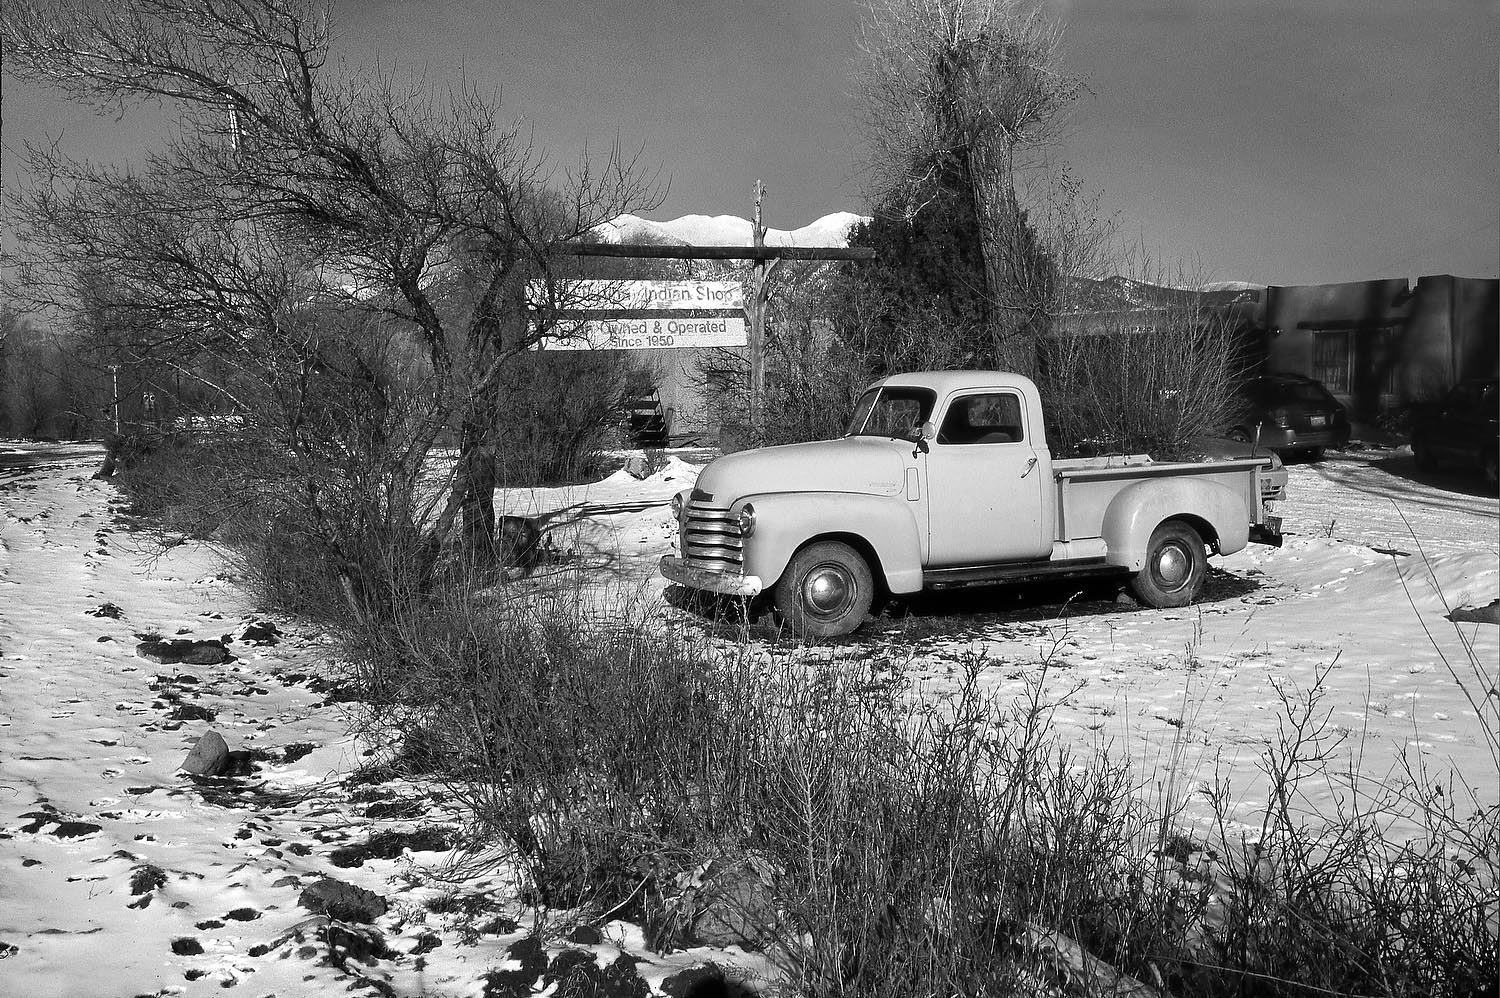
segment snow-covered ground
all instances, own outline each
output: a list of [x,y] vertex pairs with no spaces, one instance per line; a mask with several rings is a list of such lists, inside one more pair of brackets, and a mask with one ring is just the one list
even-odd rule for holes
[[[401,994],[481,994],[486,972],[516,966],[507,953],[532,927],[512,908],[498,905],[490,929],[469,937],[428,903],[446,896],[513,897],[503,868],[469,864],[458,876],[447,850],[413,851],[352,865],[336,851],[383,831],[439,829],[453,840],[462,815],[426,790],[349,781],[369,752],[325,682],[332,651],[321,635],[281,619],[278,643],[259,646],[239,639],[248,624],[263,619],[224,576],[211,551],[187,542],[159,557],[116,519],[117,496],[111,485],[90,478],[103,459],[98,446],[43,447],[0,443],[0,995],[99,998],[152,994],[303,995],[369,991],[314,944],[318,920],[298,903],[302,890],[328,876],[372,890],[391,904],[378,926],[399,959],[347,965]],[[589,948],[604,965],[626,950],[639,955],[638,975],[653,983],[705,960],[703,951],[650,955],[637,928],[612,922]],[[200,735],[210,728],[222,733],[231,749],[259,756],[253,777],[195,783],[177,770]],[[136,655],[137,641],[145,633],[199,639],[227,638],[236,660],[214,666],[158,665]],[[669,482],[622,490],[611,478],[589,502],[637,506],[673,491]],[[566,514],[576,518],[642,517],[584,508]],[[626,558],[630,572],[646,563]]]
[[[157,558],[115,520],[113,487],[90,478],[101,457],[98,448],[0,446],[0,995],[101,995],[238,993],[287,996],[342,991],[355,981],[310,944],[314,924],[297,900],[302,889],[327,875],[372,889],[392,902],[379,927],[400,958],[358,968],[402,994],[475,994],[524,928],[464,936],[425,903],[452,891],[505,894],[499,869],[444,873],[445,851],[421,851],[340,867],[336,851],[381,830],[454,825],[459,815],[424,788],[361,787],[348,778],[367,758],[333,692],[321,683],[333,650],[318,633],[282,619],[280,643],[258,646],[238,638],[258,615],[204,549],[188,542]],[[1332,756],[1375,783],[1411,758],[1439,771],[1454,767],[1481,803],[1500,799],[1500,776],[1484,746],[1482,724],[1495,724],[1500,647],[1495,626],[1450,624],[1447,607],[1487,604],[1500,595],[1500,506],[1454,479],[1417,480],[1408,455],[1377,450],[1292,467],[1286,545],[1219,558],[1203,603],[1182,611],[1143,610],[1101,597],[988,590],[917,600],[824,655],[875,647],[904,663],[916,697],[952,690],[963,655],[986,655],[985,680],[998,697],[1020,696],[1041,675],[1058,735],[1138,762],[1143,790],[1189,797],[1188,818],[1204,813],[1193,783],[1227,778],[1246,822],[1265,795],[1255,762],[1278,728],[1283,696],[1317,688],[1344,740]],[[508,491],[506,511],[543,517],[559,570],[583,569],[629,593],[662,594],[654,563],[676,543],[667,501],[698,469],[675,458],[642,482],[622,472],[584,487]],[[261,759],[254,777],[199,785],[176,771],[194,742],[210,726]],[[157,666],[135,654],[139,634],[230,639],[235,660],[218,666]],[[612,922],[594,948],[602,963],[631,950],[652,982],[706,954],[649,955],[632,927]],[[691,615],[662,603],[662,613],[695,626]]]

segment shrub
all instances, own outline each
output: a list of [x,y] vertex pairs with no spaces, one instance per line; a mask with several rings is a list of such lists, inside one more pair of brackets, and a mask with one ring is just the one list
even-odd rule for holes
[[389,726],[407,743],[424,745],[423,758],[443,763],[438,778],[468,807],[480,842],[501,842],[513,850],[528,872],[528,889],[544,904],[571,907],[589,901],[614,907],[636,895],[659,854],[676,849],[692,835],[682,821],[692,796],[698,753],[709,743],[716,718],[708,693],[711,683],[703,657],[671,637],[644,626],[639,616],[599,615],[573,592],[483,590],[455,581],[430,600],[412,604],[389,627],[369,634],[357,658],[364,684],[378,703],[372,722]]
[[[796,994],[869,995],[1030,993],[1062,980],[1085,993],[1159,985],[1183,995],[1274,994],[1461,995],[1495,978],[1494,926],[1500,841],[1493,811],[1468,813],[1415,778],[1350,812],[1303,820],[1289,806],[1302,780],[1326,778],[1327,749],[1316,699],[1286,701],[1286,731],[1267,756],[1274,802],[1252,842],[1227,819],[1227,790],[1216,791],[1223,813],[1218,828],[1178,831],[1178,800],[1146,800],[1137,774],[1102,755],[1075,757],[1053,738],[1048,671],[1042,662],[1023,697],[1004,703],[985,693],[985,658],[968,656],[959,688],[939,702],[916,698],[888,654],[829,659],[794,648],[754,651],[742,643],[706,643],[651,623],[640,599],[592,603],[572,590],[476,590],[458,585],[437,601],[416,605],[360,657],[367,687],[380,690],[377,719],[400,733],[473,816],[474,850],[499,842],[521,859],[531,899],[555,907],[584,906],[644,920],[659,946],[694,944],[710,905],[715,926],[748,920],[746,945],[764,945]],[[1401,808],[1423,819],[1427,840],[1393,846],[1380,825]]]
[[768,347],[766,381],[761,412],[762,423],[758,432],[752,431],[748,400],[749,370],[747,358],[727,350],[710,352],[699,359],[699,373],[705,385],[711,386],[707,400],[711,421],[722,427],[718,441],[723,452],[732,452],[750,447],[833,439],[842,435],[859,395],[870,379],[863,365],[838,346],[819,340],[808,343],[775,341]]
[[1182,457],[1192,452],[1194,438],[1220,435],[1236,416],[1234,388],[1241,373],[1236,352],[1237,327],[1231,317],[1212,308],[1193,292],[1176,292],[1158,307],[1082,317],[1079,329],[1060,324],[1057,334],[1045,341],[1038,376],[1048,422],[1048,438],[1055,454],[1084,454],[1146,452],[1158,457]]
[[626,401],[633,393],[645,391],[655,378],[650,368],[635,360],[622,361],[617,353],[547,351],[517,359],[505,370],[505,410],[502,417],[500,461],[502,482],[527,485],[547,485],[582,481],[599,469],[605,451],[621,446],[621,428],[626,412]]

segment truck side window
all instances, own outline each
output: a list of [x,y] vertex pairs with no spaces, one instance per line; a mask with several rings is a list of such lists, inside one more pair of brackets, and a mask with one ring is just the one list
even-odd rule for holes
[[938,433],[937,443],[952,445],[1019,442],[1025,439],[1019,396],[1011,393],[988,393],[963,397],[951,403]]

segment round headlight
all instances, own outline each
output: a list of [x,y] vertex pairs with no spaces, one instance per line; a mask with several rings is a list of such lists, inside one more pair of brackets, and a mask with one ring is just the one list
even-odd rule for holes
[[672,496],[669,505],[672,514],[675,519],[680,521],[682,516],[683,504],[681,493],[677,493]]
[[749,537],[753,532],[755,525],[755,512],[752,504],[746,504],[739,512],[737,520],[741,537]]

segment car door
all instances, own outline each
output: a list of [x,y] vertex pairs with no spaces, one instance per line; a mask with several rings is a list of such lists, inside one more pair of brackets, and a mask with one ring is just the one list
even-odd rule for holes
[[1019,393],[1008,389],[966,392],[951,398],[923,460],[926,470],[930,565],[936,566],[976,565],[1032,559],[1050,554],[1053,539],[1043,536],[1042,504],[1046,489],[1028,422],[1029,414]]

